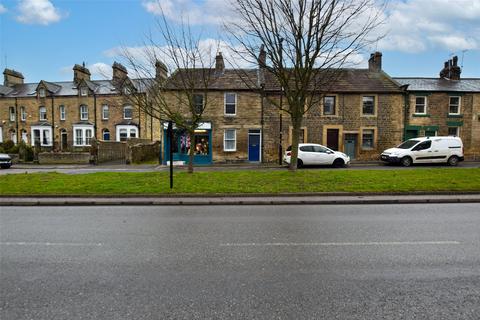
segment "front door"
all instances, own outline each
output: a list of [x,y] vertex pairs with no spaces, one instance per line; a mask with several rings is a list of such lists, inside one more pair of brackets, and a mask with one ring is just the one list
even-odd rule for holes
[[345,152],[352,160],[355,159],[356,153],[356,147],[357,135],[355,134],[346,134],[345,137]]
[[61,149],[65,151],[66,149],[67,151],[68,145],[68,136],[66,131],[62,131],[61,134]]
[[261,139],[260,130],[249,130],[248,139],[248,160],[251,162],[259,162],[260,160],[260,143]]
[[339,129],[327,129],[327,147],[333,150],[338,151],[339,149],[339,145],[338,141],[339,135]]

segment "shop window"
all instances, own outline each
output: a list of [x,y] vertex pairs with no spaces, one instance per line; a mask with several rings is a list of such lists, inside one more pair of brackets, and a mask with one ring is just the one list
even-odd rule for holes
[[423,96],[417,96],[415,99],[415,114],[426,114],[427,99]]
[[229,115],[231,116],[236,115],[236,114],[237,94],[233,93],[225,93],[225,115]]
[[103,105],[102,108],[102,120],[108,120],[109,118],[109,106],[107,105]]
[[460,114],[460,97],[456,97],[452,96],[449,100],[449,114],[457,115]]
[[367,129],[362,131],[362,148],[365,149],[373,149],[374,147],[374,130],[372,129]]
[[362,99],[362,115],[375,115],[375,97],[373,96],[363,96]]
[[224,151],[236,151],[236,130],[234,129],[228,129],[224,131]]
[[60,105],[59,107],[60,119],[62,121],[66,120],[66,114],[65,107],[64,105]]
[[46,107],[41,106],[39,109],[39,117],[40,121],[46,121],[47,119],[47,114]]
[[334,96],[325,96],[323,99],[323,114],[326,115],[335,115],[336,110],[335,109],[336,101],[336,97]]
[[81,105],[80,108],[80,120],[88,120],[88,106],[85,105]]
[[457,127],[448,127],[448,135],[451,136],[457,136],[458,138],[459,134],[459,129],[461,128]]

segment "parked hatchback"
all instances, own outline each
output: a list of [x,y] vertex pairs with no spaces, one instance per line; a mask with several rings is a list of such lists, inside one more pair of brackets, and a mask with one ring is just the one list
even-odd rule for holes
[[399,163],[406,167],[417,163],[446,163],[452,166],[456,166],[459,161],[464,161],[463,146],[462,140],[458,137],[448,136],[435,136],[433,137],[426,137],[411,139],[404,142],[395,148],[391,148],[384,151],[381,155],[381,160],[390,163]]
[[12,162],[11,157],[7,154],[0,153],[0,167],[3,168],[10,168],[12,164]]
[[[343,153],[329,149],[329,148],[322,145],[316,144],[307,143],[299,144],[298,158],[297,163],[297,167],[300,168],[305,165],[331,165],[335,167],[343,167],[350,164],[350,157]],[[286,151],[284,155],[284,162],[290,165],[291,157],[291,146],[289,146]]]

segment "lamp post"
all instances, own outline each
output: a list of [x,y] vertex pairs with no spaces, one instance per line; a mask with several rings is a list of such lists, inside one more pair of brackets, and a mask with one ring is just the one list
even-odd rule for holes
[[173,123],[170,119],[168,122],[168,124],[167,133],[169,141],[169,153],[170,171],[170,189],[173,189]]

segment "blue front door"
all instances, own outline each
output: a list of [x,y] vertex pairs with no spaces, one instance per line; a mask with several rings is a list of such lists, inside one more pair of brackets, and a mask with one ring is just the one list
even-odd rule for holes
[[249,140],[248,155],[248,160],[252,162],[259,162],[260,160],[260,130],[249,130],[249,137],[248,142]]

